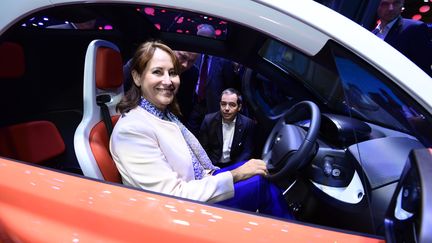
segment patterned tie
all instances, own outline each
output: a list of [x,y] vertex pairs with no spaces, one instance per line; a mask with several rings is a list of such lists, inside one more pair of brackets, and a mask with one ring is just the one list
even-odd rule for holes
[[208,56],[206,55],[203,56],[203,61],[201,66],[199,78],[199,83],[197,92],[198,96],[198,101],[202,101],[205,99],[206,91],[206,84],[208,73]]

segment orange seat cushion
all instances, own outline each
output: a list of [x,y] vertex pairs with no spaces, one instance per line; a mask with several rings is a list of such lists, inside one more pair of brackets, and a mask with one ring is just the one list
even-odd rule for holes
[[[101,121],[95,125],[91,131],[89,140],[91,149],[101,172],[105,180],[112,182],[120,183],[122,182],[121,177],[113,160],[110,153],[109,148],[109,139],[106,127],[103,121]],[[119,118],[119,115],[112,117],[113,128]]]
[[48,121],[34,121],[13,125],[6,127],[0,128],[0,153],[2,156],[33,163],[42,163],[62,154],[65,150],[65,144],[59,132],[54,124]]

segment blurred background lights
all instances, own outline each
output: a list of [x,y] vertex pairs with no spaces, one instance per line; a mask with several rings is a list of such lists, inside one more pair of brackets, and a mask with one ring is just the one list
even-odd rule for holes
[[147,15],[154,16],[155,10],[154,8],[146,7],[144,10],[144,11]]
[[412,19],[417,20],[421,20],[422,19],[422,15],[418,14],[416,14],[412,16]]
[[430,10],[430,6],[426,5],[424,5],[420,7],[419,12],[421,13],[425,13],[429,11]]
[[176,22],[178,23],[176,24],[180,24],[183,23],[184,17],[179,17],[181,18],[178,18]]
[[432,0],[405,0],[404,6],[405,8],[403,12],[402,13],[402,17],[406,18],[410,18],[415,20],[419,20],[429,25],[432,34],[432,13],[431,9],[432,5]]

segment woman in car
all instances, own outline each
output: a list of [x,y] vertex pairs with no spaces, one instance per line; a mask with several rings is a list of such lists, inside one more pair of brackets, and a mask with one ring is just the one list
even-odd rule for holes
[[177,119],[180,114],[175,95],[180,85],[179,68],[175,55],[169,47],[157,41],[148,41],[139,46],[132,60],[131,67],[133,80],[133,84],[117,107],[122,115],[114,128],[110,142],[110,150],[124,184],[157,192],[205,202],[211,202],[246,210],[268,214],[280,217],[291,218],[291,214],[281,193],[280,189],[264,178],[268,172],[265,164],[262,160],[254,159],[223,169],[213,166],[206,153],[192,133]]

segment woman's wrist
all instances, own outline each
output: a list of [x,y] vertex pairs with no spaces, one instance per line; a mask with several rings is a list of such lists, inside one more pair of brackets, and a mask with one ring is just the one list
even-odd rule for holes
[[232,175],[233,179],[233,181],[234,183],[241,180],[243,178],[241,178],[242,176],[240,172],[239,173],[238,169],[235,169],[230,171]]

